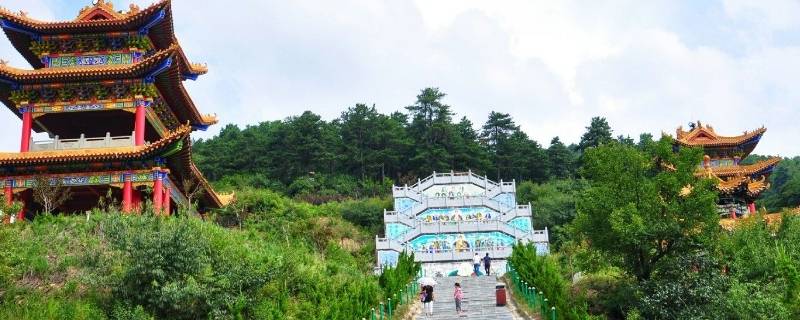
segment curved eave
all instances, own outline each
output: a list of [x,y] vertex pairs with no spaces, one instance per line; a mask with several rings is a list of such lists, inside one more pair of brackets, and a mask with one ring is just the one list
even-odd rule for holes
[[3,24],[3,30],[8,36],[14,46],[31,64],[35,68],[44,67],[38,57],[30,51],[29,46],[35,35],[86,34],[116,32],[125,32],[142,30],[154,21],[158,21],[147,29],[148,33],[158,49],[169,47],[174,36],[170,0],[162,0],[134,14],[127,15],[120,19],[111,19],[80,21],[69,21],[49,22],[41,21],[14,13],[4,9],[0,9],[0,19],[7,22]]
[[726,177],[740,175],[750,176],[756,178],[762,175],[769,175],[781,160],[781,157],[774,157],[749,165],[745,165],[722,167],[712,167],[713,173],[719,177]]
[[[733,147],[745,144],[757,144],[761,137],[766,132],[766,128],[763,127],[739,136],[718,136],[714,139],[708,140],[697,140],[693,141],[691,140],[694,136],[693,134],[689,133],[679,139],[673,139],[678,145],[692,147],[715,148]],[[752,150],[753,146],[750,150]]]
[[31,70],[14,68],[6,65],[0,65],[0,82],[12,82],[23,85],[34,84],[40,84],[56,82],[84,82],[108,80],[121,79],[140,78],[157,68],[168,60],[173,58],[178,49],[177,45],[163,50],[162,50],[136,63],[127,65],[72,67],[37,69]]
[[[174,31],[170,0],[162,0],[134,14],[128,15],[118,19],[79,21],[47,22],[40,21],[0,8],[0,20],[6,21],[0,24],[14,47],[31,65],[35,69],[45,68],[40,58],[30,50],[30,42],[34,40],[36,35],[88,34],[118,32],[146,32],[156,50],[164,50],[178,44]],[[195,77],[206,73],[208,69],[204,66],[190,63],[182,49],[179,49],[179,57],[182,68],[182,72],[188,76]]]
[[111,161],[132,160],[145,158],[157,155],[169,147],[176,142],[187,137],[191,131],[191,127],[186,124],[171,132],[163,138],[149,145],[144,146],[113,148],[80,149],[74,150],[29,152],[21,153],[0,153],[0,166],[39,165],[44,165],[70,163],[79,163],[93,161]]
[[193,162],[192,157],[191,139],[186,138],[184,141],[184,146],[182,150],[169,158],[168,164],[172,173],[178,180],[178,184],[184,185],[186,179],[193,179],[199,184],[202,191],[202,195],[199,199],[201,203],[201,207],[210,208],[222,208],[227,203],[215,192],[210,184]]
[[188,121],[197,128],[202,129],[217,123],[216,119],[211,119],[201,114],[198,110],[192,99],[186,90],[181,80],[183,77],[179,68],[172,68],[156,77],[156,86],[164,99],[177,116],[180,122],[184,122]]

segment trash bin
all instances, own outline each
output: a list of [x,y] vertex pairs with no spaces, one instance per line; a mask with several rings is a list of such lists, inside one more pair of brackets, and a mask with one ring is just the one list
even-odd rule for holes
[[496,286],[496,305],[499,306],[505,306],[507,302],[506,293],[505,284],[501,283],[497,283]]

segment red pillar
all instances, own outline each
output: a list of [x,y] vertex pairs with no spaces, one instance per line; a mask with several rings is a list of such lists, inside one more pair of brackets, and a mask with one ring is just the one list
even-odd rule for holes
[[160,214],[163,202],[163,174],[160,168],[155,168],[154,171],[155,179],[153,189],[153,204],[154,214]]
[[756,209],[755,202],[751,202],[748,204],[749,212],[751,213],[755,213],[756,211]]
[[23,123],[22,127],[21,140],[20,152],[28,152],[30,149],[30,144],[32,124],[32,115],[30,111],[23,107],[22,112],[22,119]]
[[122,175],[124,180],[123,184],[122,207],[123,213],[130,213],[133,208],[133,194],[131,178],[130,173],[126,173]]
[[142,101],[137,101],[136,106],[135,113],[134,140],[136,146],[140,146],[144,145],[145,129],[145,113],[146,115],[145,103]]
[[170,189],[171,188],[168,187],[164,188],[163,204],[162,206],[164,214],[168,216],[169,215],[171,214],[170,205],[171,207],[171,198]]

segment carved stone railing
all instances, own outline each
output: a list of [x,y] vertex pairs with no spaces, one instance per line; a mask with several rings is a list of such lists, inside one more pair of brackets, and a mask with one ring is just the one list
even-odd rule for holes
[[36,141],[31,141],[30,152],[43,151],[72,150],[77,149],[109,148],[116,147],[130,147],[135,146],[134,135],[126,136],[112,136],[107,132],[105,137],[94,137],[88,138],[81,134],[80,138],[74,139],[62,139],[57,136],[52,140]]

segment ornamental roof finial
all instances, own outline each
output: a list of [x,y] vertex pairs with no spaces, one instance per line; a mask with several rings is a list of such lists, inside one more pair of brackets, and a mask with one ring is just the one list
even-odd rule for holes
[[9,61],[8,60],[0,59],[0,65],[4,66],[8,64]]
[[129,6],[129,10],[128,14],[134,14],[139,12],[140,10],[139,6],[135,4],[131,3]]

